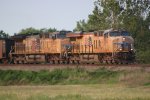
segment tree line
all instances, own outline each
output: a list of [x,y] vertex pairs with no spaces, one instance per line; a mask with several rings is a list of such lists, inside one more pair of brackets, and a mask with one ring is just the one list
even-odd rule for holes
[[27,34],[40,33],[45,33],[52,32],[56,32],[58,30],[55,28],[48,28],[36,29],[32,27],[28,27],[30,28],[23,29],[17,34]]
[[[23,29],[19,32],[17,33],[14,33],[14,35],[21,34],[28,34],[39,33],[43,33],[54,32],[59,31],[55,28],[46,28],[38,29],[31,27]],[[6,33],[2,30],[0,30],[0,38],[6,38],[10,37],[8,33]]]
[[8,38],[9,36],[9,34],[4,32],[3,30],[0,30],[0,38]]

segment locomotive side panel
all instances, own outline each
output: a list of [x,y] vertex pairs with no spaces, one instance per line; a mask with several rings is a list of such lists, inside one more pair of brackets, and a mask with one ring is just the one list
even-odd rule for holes
[[75,53],[81,53],[82,52],[81,49],[82,49],[81,45],[82,41],[82,38],[76,38],[72,39],[74,41],[71,41],[72,49],[72,51],[70,52]]
[[8,63],[8,62],[10,59],[9,54],[13,45],[14,45],[14,41],[9,39],[1,39],[0,42],[0,61],[3,63]]
[[16,42],[15,45],[15,52],[13,53],[20,54],[25,54],[26,53],[25,50],[25,44],[21,42]]
[[65,47],[64,49],[65,44],[69,44],[69,39],[51,39],[47,38],[49,39],[41,39],[41,43],[40,41],[41,45],[41,49],[42,53],[54,54],[58,54],[64,52],[65,52]]
[[105,36],[107,37],[104,36],[104,46],[103,44],[104,50],[103,52],[106,53],[111,53],[112,51],[112,41],[109,36]]
[[91,34],[92,35],[86,34],[84,35],[83,36],[83,37],[81,41],[81,45],[82,49],[81,52],[84,53],[93,53],[94,52],[93,49],[94,49],[93,46],[93,35]]
[[31,38],[26,38],[23,42],[24,45],[25,43],[25,53],[33,54],[36,53],[40,53],[40,38],[34,37],[29,37]]
[[[77,33],[72,33],[72,37],[70,37],[71,44],[73,45],[72,53],[79,53],[77,52],[84,53],[91,53],[89,54],[94,53],[102,53],[106,52],[106,51],[108,44],[104,43],[105,41],[104,42],[104,37],[102,36],[95,36],[95,34],[93,33],[85,33],[81,35],[83,36],[78,37],[73,37],[73,34],[76,36],[76,34]],[[79,45],[79,48],[74,48],[74,45]]]
[[0,58],[8,58],[11,48],[14,44],[14,41],[7,39],[2,39],[4,40],[0,40]]
[[18,54],[30,54],[39,53],[40,51],[40,47],[38,46],[40,46],[39,42],[40,40],[36,38],[32,37],[31,38],[27,38],[22,41],[24,42],[20,41],[22,42],[16,42],[15,45],[15,52],[13,53]]
[[3,55],[3,40],[0,40],[0,59],[2,59]]
[[97,36],[99,35],[95,36],[94,34],[93,43],[94,49],[94,53],[104,53],[105,51],[104,38],[103,36]]

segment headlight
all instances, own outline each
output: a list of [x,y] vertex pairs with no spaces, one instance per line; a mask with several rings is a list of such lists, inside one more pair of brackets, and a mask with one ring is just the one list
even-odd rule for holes
[[131,51],[133,50],[132,48]]
[[122,51],[121,47],[119,50]]
[[125,41],[125,37],[123,37],[123,41]]

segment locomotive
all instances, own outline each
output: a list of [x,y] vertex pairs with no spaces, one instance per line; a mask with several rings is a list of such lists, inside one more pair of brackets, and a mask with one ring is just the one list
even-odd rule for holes
[[129,32],[122,30],[116,30],[110,29],[110,30],[91,32],[79,32],[63,31],[51,33],[45,33],[30,35],[19,36],[14,36],[10,39],[13,40],[13,41],[9,48],[6,59],[9,59],[9,62],[16,64],[41,63],[47,63],[58,64],[67,63],[65,64],[74,63],[125,63],[129,63],[134,62],[135,58],[134,56],[135,54],[134,44],[134,40],[129,34]]
[[110,30],[95,32],[82,33],[74,34],[76,33],[71,33],[67,34],[67,37],[70,38],[70,41],[73,46],[70,54],[72,55],[71,58],[73,61],[77,61],[74,59],[79,59],[79,61],[86,62],[92,62],[109,63],[127,63],[134,62],[135,57],[134,56],[134,52],[135,52],[133,44],[134,44],[134,41],[127,31],[122,31],[114,30],[110,29]]

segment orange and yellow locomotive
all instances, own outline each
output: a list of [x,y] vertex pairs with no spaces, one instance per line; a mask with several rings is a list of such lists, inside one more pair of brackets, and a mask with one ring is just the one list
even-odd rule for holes
[[96,32],[78,32],[72,33],[74,32],[64,32],[66,31],[59,32],[42,34],[34,36],[29,36],[21,40],[15,42],[14,48],[10,54],[11,60],[14,63],[126,63],[133,62],[134,60],[134,45],[133,47],[134,41],[132,37],[131,37],[127,31],[123,31],[115,30],[111,29],[111,30],[100,31]]
[[[133,47],[134,41],[132,37],[131,37],[127,31],[110,30],[106,30],[106,31],[93,32],[79,33],[71,33],[67,34],[67,37],[70,38],[70,41],[72,45],[71,55],[73,56],[78,56],[80,60],[80,61],[91,62],[89,61],[93,62],[110,63],[126,63],[133,62],[134,60],[134,45]],[[76,58],[78,57],[74,57]],[[71,59],[73,59],[72,57]]]

